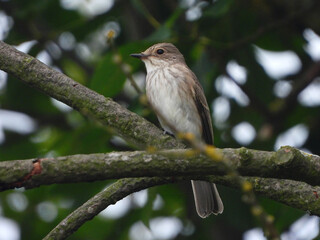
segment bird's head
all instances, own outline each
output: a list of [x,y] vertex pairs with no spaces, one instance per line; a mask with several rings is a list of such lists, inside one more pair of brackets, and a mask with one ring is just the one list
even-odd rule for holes
[[131,54],[130,56],[138,58],[142,60],[145,64],[148,72],[156,69],[165,67],[169,66],[173,64],[180,63],[185,64],[185,61],[183,56],[180,52],[173,44],[169,43],[159,43],[150,47],[146,50],[143,52],[136,54]]

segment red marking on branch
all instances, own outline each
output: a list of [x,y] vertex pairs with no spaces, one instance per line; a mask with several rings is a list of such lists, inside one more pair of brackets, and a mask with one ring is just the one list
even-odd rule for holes
[[33,168],[31,172],[27,175],[25,176],[23,180],[25,181],[29,179],[34,175],[40,174],[42,170],[40,162],[40,159],[38,159],[34,161],[33,164]]
[[313,191],[313,193],[318,200],[319,197],[317,191]]
[[42,171],[41,162],[42,159],[37,159],[33,161],[33,168],[30,173],[28,173],[25,177],[24,176],[22,180],[15,183],[13,183],[13,187],[22,187],[25,182],[32,178],[32,176],[36,175],[41,174]]

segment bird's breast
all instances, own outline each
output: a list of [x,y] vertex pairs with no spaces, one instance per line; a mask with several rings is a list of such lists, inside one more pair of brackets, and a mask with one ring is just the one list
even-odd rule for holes
[[201,121],[187,82],[182,73],[172,68],[164,68],[149,72],[148,72],[147,76],[146,91],[148,99],[150,103],[157,115],[161,126],[167,131],[173,133],[177,131],[182,132],[190,132],[194,134],[198,137],[200,137],[202,128],[201,125]]

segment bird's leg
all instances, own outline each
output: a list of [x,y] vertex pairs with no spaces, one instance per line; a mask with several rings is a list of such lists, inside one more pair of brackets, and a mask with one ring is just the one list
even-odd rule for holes
[[174,134],[172,134],[172,133],[165,130],[163,130],[163,134],[166,135],[167,135],[171,136],[175,138]]

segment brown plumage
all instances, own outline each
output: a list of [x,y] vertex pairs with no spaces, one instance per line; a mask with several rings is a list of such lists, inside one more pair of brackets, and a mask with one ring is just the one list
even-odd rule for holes
[[[139,58],[145,63],[147,72],[146,83],[146,91],[149,102],[154,109],[158,117],[160,123],[164,130],[173,134],[177,132],[189,132],[195,135],[198,139],[202,139],[208,144],[213,144],[213,131],[211,123],[210,111],[202,88],[194,73],[188,67],[183,56],[177,48],[172,43],[159,43],[152,46],[140,54],[132,54],[131,56]],[[194,194],[196,209],[199,216],[204,218],[210,215],[211,213],[216,214],[222,213],[224,207],[215,184],[203,181],[192,181],[192,186]]]

